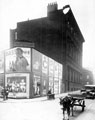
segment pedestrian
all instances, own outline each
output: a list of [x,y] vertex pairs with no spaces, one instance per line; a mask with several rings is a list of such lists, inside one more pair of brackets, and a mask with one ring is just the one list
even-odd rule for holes
[[3,88],[1,93],[3,97],[3,99],[4,101],[8,99],[8,97],[9,91],[7,87]]
[[48,92],[48,94],[51,94],[51,89],[49,89]]
[[5,91],[6,101],[8,98],[9,91],[7,87],[6,86]]
[[5,93],[5,88],[3,88],[1,93],[3,97],[3,100],[6,100],[6,93],[5,95],[6,91]]

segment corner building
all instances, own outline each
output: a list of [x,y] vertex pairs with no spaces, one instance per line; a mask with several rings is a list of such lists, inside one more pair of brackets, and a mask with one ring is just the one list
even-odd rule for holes
[[51,89],[52,93],[57,94],[61,93],[62,77],[62,72],[63,68],[62,64],[59,63],[43,54],[34,49],[18,47],[17,47],[10,49],[6,51],[5,52],[5,86],[8,86],[9,90],[9,97],[24,98],[31,98],[36,97],[43,96],[47,95],[48,90]]
[[[32,20],[30,20],[19,22],[17,24],[17,28],[15,29],[10,30],[10,46],[11,48],[18,47],[24,47],[37,50],[38,51],[48,57],[61,64],[63,69],[62,72],[61,92],[72,91],[77,90],[81,88],[82,70],[82,59],[83,45],[84,39],[82,34],[76,21],[71,9],[69,5],[64,6],[62,9],[58,9],[58,7],[57,3],[52,3],[47,5],[47,17],[40,18]],[[33,67],[34,66],[31,66],[31,70]]]

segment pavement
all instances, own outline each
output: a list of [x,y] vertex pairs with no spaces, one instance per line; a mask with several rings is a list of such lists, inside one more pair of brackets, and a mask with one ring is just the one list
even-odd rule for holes
[[[47,96],[35,98],[29,99],[10,99],[9,97],[9,99],[5,101],[4,102],[2,98],[0,98],[0,109],[1,107],[0,115],[1,113],[0,119],[3,120],[11,120],[15,119],[22,120],[31,120],[31,116],[33,118],[35,118],[35,120],[41,120],[43,118],[44,120],[54,120],[54,119],[58,120],[63,119],[62,110],[60,109],[61,107],[58,103],[59,101],[58,100],[60,97],[64,97],[68,95],[69,93],[72,94],[70,93],[74,94],[73,93],[75,94],[80,92],[70,92],[68,93],[64,93],[56,95],[55,94],[55,98],[56,100],[49,100],[48,101]],[[80,115],[81,108],[77,108],[75,106],[74,112],[74,116],[70,116],[70,120],[75,120]],[[14,117],[16,112],[16,116],[14,119],[13,115]],[[16,104],[11,104],[11,103],[15,103]],[[77,109],[77,113],[76,110],[76,108]],[[37,115],[34,114],[37,113]],[[6,116],[3,115],[7,114],[6,115]],[[52,117],[49,117],[50,115]],[[9,109],[10,106],[10,111]],[[48,114],[49,116],[47,116]],[[46,118],[48,117],[48,119]],[[9,104],[6,104],[7,103]],[[26,104],[23,104],[24,103]],[[55,112],[52,112],[53,111]]]
[[[6,102],[4,103],[10,102],[8,103],[12,102],[10,103],[15,102],[33,102],[44,101],[48,100],[47,96],[43,96],[45,97],[40,97],[28,99],[27,98],[25,99],[18,99],[14,98],[16,99],[10,98],[7,100],[3,101],[3,98],[0,98],[0,102],[4,102],[2,103]],[[79,93],[79,91],[75,91],[71,92],[65,93],[55,95],[55,99],[57,99],[61,97],[67,96],[68,94]]]
[[[27,98],[25,99],[18,99],[14,98],[16,99],[10,98],[8,98],[8,99],[4,101],[3,98],[0,98],[0,102],[1,102],[5,103],[3,102],[8,103],[12,102],[10,103],[15,102],[25,102],[23,103],[28,102],[33,102],[44,101],[48,100],[47,96],[42,96],[44,97],[40,97],[28,99]],[[63,97],[67,95],[68,95],[68,93],[65,93],[61,94],[55,95],[55,99],[57,99],[61,97]]]

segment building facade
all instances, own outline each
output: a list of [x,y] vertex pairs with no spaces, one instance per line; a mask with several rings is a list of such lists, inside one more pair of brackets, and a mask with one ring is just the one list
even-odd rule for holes
[[41,53],[54,60],[63,65],[62,83],[61,88],[61,92],[67,91],[71,91],[76,90],[81,88],[82,68],[82,59],[83,45],[84,39],[77,23],[71,9],[69,5],[64,6],[62,9],[58,9],[58,7],[57,3],[52,3],[47,5],[47,17],[40,18],[32,20],[25,21],[19,22],[17,24],[17,28],[12,30],[10,30],[10,46],[11,48],[18,47],[22,47],[33,48],[40,52]]
[[94,77],[92,71],[88,70],[83,68],[82,77],[82,82],[83,86],[88,84],[92,85],[95,84],[94,81]]

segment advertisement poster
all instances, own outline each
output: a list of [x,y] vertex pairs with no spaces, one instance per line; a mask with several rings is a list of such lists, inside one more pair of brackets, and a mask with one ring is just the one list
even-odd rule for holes
[[54,61],[54,77],[57,77],[58,79],[58,62]]
[[47,78],[43,77],[42,78],[42,94],[45,95],[47,94]]
[[32,59],[33,71],[35,71],[41,73],[41,64],[42,60],[41,62],[42,58],[42,54],[39,52],[33,49],[32,52]]
[[61,80],[62,78],[63,67],[62,64],[59,64],[59,75],[58,75]]
[[53,77],[49,77],[49,91],[50,89],[53,94],[54,92],[54,84]]
[[34,92],[34,96],[39,96],[41,93],[41,83],[40,76],[36,75],[33,75],[33,84]]
[[44,55],[42,55],[42,73],[46,74],[47,76],[48,72],[48,57]]
[[54,60],[50,58],[49,59],[49,76],[52,76],[53,78],[54,72]]
[[61,89],[62,79],[59,79],[59,95],[61,93]]
[[59,93],[59,80],[56,78],[54,78],[54,93],[57,94]]
[[17,73],[15,74],[7,74],[5,77],[5,83],[9,90],[9,97],[27,97],[28,99],[29,95],[29,74],[21,74]]
[[2,52],[4,51],[0,52],[0,73],[4,73],[4,52]]
[[6,72],[14,72],[12,71],[19,72],[26,72],[31,70],[31,63],[30,65],[31,61],[30,63],[31,59],[31,53],[30,48],[22,48],[18,47],[20,48],[14,48],[6,51],[5,54],[5,68]]

